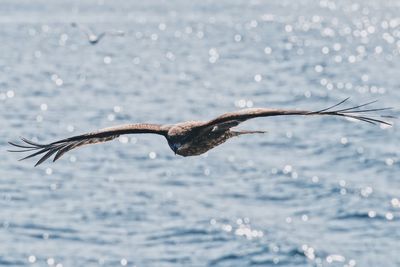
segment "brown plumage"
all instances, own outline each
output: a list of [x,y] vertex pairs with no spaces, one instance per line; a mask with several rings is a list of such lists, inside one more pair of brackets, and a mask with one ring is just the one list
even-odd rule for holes
[[134,134],[145,133],[163,135],[166,139],[171,149],[177,154],[183,156],[193,156],[202,154],[233,137],[245,134],[264,133],[263,131],[238,131],[232,130],[232,128],[247,120],[259,117],[264,117],[286,115],[303,115],[307,116],[316,115],[327,115],[345,117],[373,124],[381,123],[387,125],[392,125],[383,120],[373,118],[364,114],[368,112],[373,112],[386,110],[391,108],[385,108],[363,109],[362,108],[375,102],[371,102],[353,107],[333,110],[333,108],[340,106],[349,99],[345,99],[337,104],[325,109],[315,111],[311,111],[284,109],[273,109],[259,108],[245,109],[233,112],[226,113],[212,120],[206,122],[198,121],[191,121],[170,125],[148,124],[127,124],[103,129],[93,132],[64,139],[47,144],[40,144],[21,138],[26,144],[19,144],[8,142],[12,145],[22,149],[20,150],[8,150],[12,152],[35,152],[20,160],[40,155],[42,156],[35,166],[40,164],[50,157],[55,154],[53,161],[57,160],[65,153],[77,147],[90,144],[101,143],[112,140],[124,134]]

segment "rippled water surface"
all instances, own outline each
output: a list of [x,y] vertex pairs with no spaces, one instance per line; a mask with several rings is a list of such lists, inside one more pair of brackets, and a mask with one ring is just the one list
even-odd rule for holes
[[[185,158],[174,155],[161,137],[138,135],[72,151],[55,163],[47,162],[34,169],[34,160],[17,161],[21,155],[6,152],[8,141],[17,141],[19,136],[46,142],[112,125],[135,122],[172,123],[187,120],[206,120],[224,112],[246,107],[263,107],[320,109],[350,97],[348,106],[379,99],[375,107],[385,106],[399,108],[400,94],[400,1],[308,1],[121,1],[23,1],[1,0],[0,9],[0,266],[332,266],[400,266],[400,162],[398,121],[390,128],[349,121],[340,118],[278,117],[252,120],[240,128],[267,130],[267,134],[236,138],[202,156]],[[71,22],[90,27],[96,32],[107,30],[123,30],[126,36],[107,36],[96,45],[90,45],[85,37]]]

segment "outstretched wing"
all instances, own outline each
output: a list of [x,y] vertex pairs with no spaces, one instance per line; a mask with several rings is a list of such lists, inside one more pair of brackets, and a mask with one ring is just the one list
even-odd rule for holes
[[35,166],[39,165],[50,157],[55,154],[53,161],[55,161],[61,157],[65,153],[77,147],[90,144],[101,143],[112,140],[124,134],[137,134],[144,133],[157,134],[166,136],[168,131],[168,127],[156,124],[127,124],[103,129],[93,132],[71,137],[53,142],[48,144],[41,144],[22,138],[21,139],[26,144],[18,144],[11,142],[8,143],[21,149],[19,150],[8,150],[11,152],[35,152],[21,159],[22,160],[40,155],[42,156],[36,164]]
[[92,30],[88,27],[86,27],[76,23],[77,22],[72,22],[71,25],[72,27],[77,28],[87,36],[87,38],[90,38],[90,36],[95,35]]
[[[389,122],[367,115],[367,113],[388,110],[392,108],[371,108],[365,109],[365,107],[376,102],[377,101],[370,102],[352,107],[339,109],[338,107],[345,103],[349,98],[346,99],[330,107],[316,111],[295,110],[287,109],[278,109],[256,108],[245,109],[233,112],[226,113],[210,121],[199,127],[203,129],[208,128],[214,128],[216,129],[236,126],[242,122],[253,118],[273,116],[288,115],[325,115],[345,117],[373,124],[381,123],[387,125],[391,125]],[[379,116],[383,118],[389,118],[393,116]]]
[[113,36],[124,36],[125,34],[125,32],[121,30],[108,30],[110,31],[106,31],[105,34]]

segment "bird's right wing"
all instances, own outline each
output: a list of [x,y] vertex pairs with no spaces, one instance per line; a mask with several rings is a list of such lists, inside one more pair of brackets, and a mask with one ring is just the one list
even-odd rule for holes
[[124,36],[125,34],[125,32],[121,30],[108,30],[110,31],[106,31],[105,34],[113,36]]
[[35,152],[21,159],[22,160],[41,155],[43,155],[36,164],[35,166],[39,165],[50,157],[55,154],[53,162],[60,158],[65,153],[77,147],[90,144],[101,143],[112,140],[124,134],[137,134],[144,133],[157,134],[166,136],[168,132],[168,127],[156,124],[127,124],[107,128],[85,134],[75,136],[60,140],[47,144],[41,144],[22,138],[21,138],[24,144],[19,144],[12,142],[8,143],[14,146],[20,148],[20,150],[8,150],[11,152]]

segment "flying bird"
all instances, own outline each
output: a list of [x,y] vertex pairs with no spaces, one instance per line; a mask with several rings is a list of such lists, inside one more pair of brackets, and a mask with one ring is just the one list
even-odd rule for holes
[[[86,145],[106,142],[126,134],[157,134],[165,137],[170,147],[175,154],[186,157],[200,155],[221,144],[233,137],[247,134],[266,133],[262,131],[236,130],[232,128],[243,122],[253,118],[286,115],[323,116],[336,116],[353,119],[373,124],[378,124],[391,125],[389,122],[366,115],[366,113],[387,110],[392,108],[364,108],[377,101],[346,108],[337,108],[349,99],[348,98],[330,107],[316,111],[312,111],[288,109],[250,108],[223,114],[209,121],[190,121],[169,125],[151,124],[147,123],[139,124],[128,124],[111,127],[88,133],[71,137],[46,144],[41,144],[22,138],[23,144],[19,144],[12,142],[8,143],[20,149],[18,150],[8,150],[11,152],[35,152],[21,159],[22,160],[41,155],[41,157],[35,166],[39,165],[50,157],[55,154],[53,162],[72,149]],[[388,118],[393,116],[380,116]]]
[[118,36],[123,36],[126,34],[122,31],[112,30],[103,32],[97,35],[89,28],[87,27],[85,27],[74,22],[72,22],[71,25],[72,27],[80,29],[86,36],[90,44],[94,45],[96,44],[107,35]]

